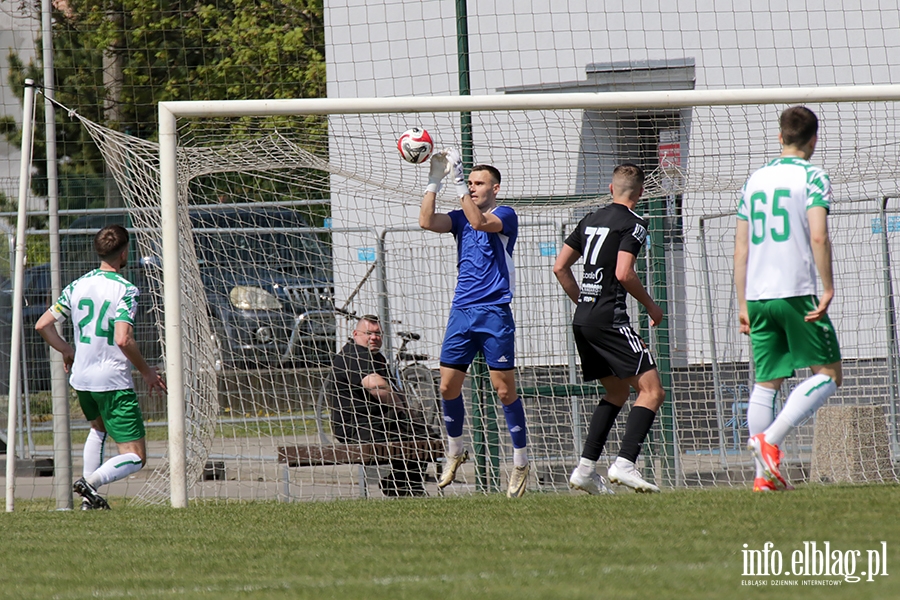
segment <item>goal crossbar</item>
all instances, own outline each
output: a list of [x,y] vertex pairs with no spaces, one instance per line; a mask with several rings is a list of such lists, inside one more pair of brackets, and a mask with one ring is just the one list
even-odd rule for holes
[[163,114],[185,118],[214,116],[223,117],[367,113],[430,112],[510,110],[593,109],[680,108],[694,106],[717,106],[743,104],[787,104],[829,102],[884,101],[900,100],[900,85],[873,85],[869,86],[847,86],[743,89],[737,90],[692,90],[621,92],[538,93],[468,96],[284,99],[262,100],[180,101],[159,102],[161,129]]

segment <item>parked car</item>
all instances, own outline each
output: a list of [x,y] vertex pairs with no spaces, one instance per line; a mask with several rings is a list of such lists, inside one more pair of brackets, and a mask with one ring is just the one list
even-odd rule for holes
[[312,365],[327,362],[333,349],[336,325],[334,321],[330,247],[313,232],[298,212],[287,209],[249,206],[223,209],[194,209],[191,214],[197,260],[206,292],[222,367],[270,366],[280,364]]
[[[290,366],[310,366],[328,363],[333,350],[336,326],[334,318],[331,255],[328,243],[312,232],[300,214],[290,209],[252,206],[214,206],[193,208],[190,212],[198,266],[208,300],[218,369]],[[145,358],[152,364],[161,361],[160,319],[164,313],[159,289],[149,281],[161,277],[159,257],[141,257],[136,243],[124,275],[142,290],[135,322],[135,337]],[[49,389],[48,349],[32,327],[51,302],[49,264],[28,269],[25,287],[28,305],[24,320],[29,371],[28,378],[31,390]],[[98,265],[92,246],[93,233],[106,225],[115,223],[128,226],[125,215],[89,215],[75,220],[61,240],[62,274],[63,286]],[[11,283],[0,286],[0,340],[10,339],[4,328],[11,324],[12,302]],[[0,359],[6,363],[0,369],[8,383],[8,345],[0,351]],[[9,386],[0,380],[0,389]]]

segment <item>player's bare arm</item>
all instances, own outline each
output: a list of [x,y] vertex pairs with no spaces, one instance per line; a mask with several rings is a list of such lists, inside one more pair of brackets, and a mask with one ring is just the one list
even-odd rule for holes
[[808,322],[818,321],[825,315],[834,295],[831,242],[829,237],[827,223],[827,210],[823,207],[811,207],[807,212],[807,217],[810,227],[810,243],[813,253],[814,260],[823,286],[823,291],[819,298],[819,303],[816,309],[808,313],[804,319]]
[[559,253],[553,268],[553,272],[567,296],[577,305],[580,292],[580,287],[572,271],[572,267],[582,255],[579,252],[567,244],[563,244],[562,248]]
[[447,233],[451,231],[452,221],[448,214],[436,213],[436,193],[441,190],[443,178],[449,173],[450,165],[446,157],[446,150],[434,154],[431,159],[429,177],[429,182],[426,188],[420,209],[419,220],[419,226],[426,230],[438,233]]
[[69,372],[70,368],[74,361],[75,352],[73,347],[63,339],[57,330],[56,325],[57,320],[54,314],[48,309],[40,318],[35,326],[36,330],[49,345],[62,355],[64,363],[65,372]]
[[738,219],[736,227],[734,259],[734,280],[737,293],[739,308],[739,327],[740,333],[746,334],[750,334],[749,317],[746,299],[746,286],[747,264],[749,253],[749,224],[746,220]]
[[162,392],[166,392],[166,387],[164,382],[158,373],[156,368],[148,365],[142,356],[133,335],[133,326],[129,323],[123,321],[115,322],[114,341],[126,357],[140,373],[151,395],[156,390]]
[[[462,197],[460,201],[462,209],[470,225],[477,231],[482,231],[490,233],[498,233],[503,231],[503,223],[497,216],[489,212],[485,212],[476,205],[471,195],[467,195]],[[483,174],[487,172],[476,172],[479,174]],[[470,187],[472,186],[470,180]]]
[[619,251],[617,256],[616,273],[616,277],[619,282],[631,296],[646,308],[651,322],[651,326],[657,326],[662,322],[664,314],[661,308],[653,300],[642,284],[634,268],[636,257],[635,255],[625,251]]
[[452,221],[449,215],[435,212],[435,206],[436,194],[432,192],[425,192],[422,204],[420,208],[419,222],[419,226],[423,229],[437,233],[447,233],[451,231],[452,225]]

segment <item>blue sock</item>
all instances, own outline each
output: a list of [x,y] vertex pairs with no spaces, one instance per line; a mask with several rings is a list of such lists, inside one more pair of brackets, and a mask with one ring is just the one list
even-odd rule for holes
[[445,426],[449,436],[454,438],[462,436],[465,416],[465,407],[462,395],[461,393],[457,398],[450,400],[443,399],[442,402]]
[[527,444],[526,422],[524,408],[521,398],[517,398],[512,404],[503,406],[504,413],[513,443],[514,448],[525,448]]

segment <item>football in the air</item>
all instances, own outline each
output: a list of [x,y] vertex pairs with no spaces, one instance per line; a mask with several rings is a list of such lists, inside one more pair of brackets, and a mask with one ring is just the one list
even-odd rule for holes
[[402,134],[399,139],[397,145],[399,151],[403,159],[412,164],[420,164],[428,160],[432,153],[434,148],[434,144],[432,139],[428,132],[424,129],[419,127],[413,127]]

